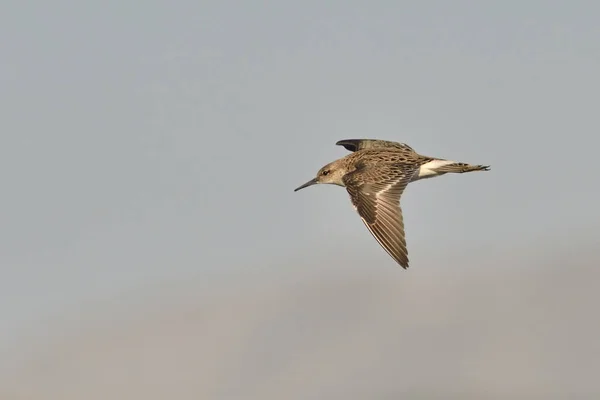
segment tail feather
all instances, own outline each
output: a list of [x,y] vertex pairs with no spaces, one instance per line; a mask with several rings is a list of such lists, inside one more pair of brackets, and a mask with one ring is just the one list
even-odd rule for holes
[[454,162],[456,163],[452,163],[435,167],[435,171],[439,173],[463,173],[477,171],[489,171],[491,166],[477,165],[472,165],[465,163]]
[[438,159],[432,159],[432,160],[422,165],[421,166],[416,174],[412,177],[411,181],[431,178],[449,173],[463,173],[475,171],[488,171],[491,167],[482,165],[472,165],[465,163],[456,162],[448,160]]

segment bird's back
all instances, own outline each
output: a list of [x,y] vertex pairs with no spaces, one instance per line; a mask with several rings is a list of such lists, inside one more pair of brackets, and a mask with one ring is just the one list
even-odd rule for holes
[[358,150],[345,157],[350,162],[357,165],[365,166],[374,166],[378,164],[412,164],[416,168],[432,160],[432,158],[420,155],[410,148],[408,147],[395,146],[389,147],[380,146]]

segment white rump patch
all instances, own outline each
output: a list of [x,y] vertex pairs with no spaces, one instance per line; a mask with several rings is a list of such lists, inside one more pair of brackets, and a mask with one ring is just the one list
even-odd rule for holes
[[439,167],[446,165],[453,164],[455,163],[455,161],[445,160],[433,160],[421,166],[419,170],[417,176],[413,177],[413,181],[415,180],[431,178],[442,174],[436,171]]

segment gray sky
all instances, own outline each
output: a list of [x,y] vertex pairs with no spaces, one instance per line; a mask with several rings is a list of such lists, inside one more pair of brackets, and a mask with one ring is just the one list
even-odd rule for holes
[[[3,188],[0,212],[0,347],[18,353],[17,339],[63,319],[121,299],[139,296],[186,282],[226,290],[250,280],[268,282],[274,274],[294,279],[306,268],[322,271],[362,270],[400,280],[421,279],[451,268],[458,274],[491,267],[484,262],[469,263],[469,254],[524,258],[513,263],[521,268],[544,268],[524,261],[525,257],[598,248],[600,189],[596,183],[600,88],[600,4],[592,2],[505,1],[405,2],[279,2],[269,5],[252,2],[109,2],[9,2],[0,14],[0,104],[1,110],[0,180]],[[314,176],[319,167],[347,153],[333,144],[341,138],[380,138],[405,142],[423,154],[492,166],[492,172],[439,178],[410,185],[402,199],[412,269],[402,272],[365,230],[342,188],[318,186],[293,194],[293,189]]]

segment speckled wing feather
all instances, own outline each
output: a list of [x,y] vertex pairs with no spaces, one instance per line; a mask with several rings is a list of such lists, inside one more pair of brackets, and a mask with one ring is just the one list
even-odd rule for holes
[[382,164],[360,168],[353,172],[346,175],[343,180],[351,199],[352,203],[359,214],[363,222],[378,242],[398,264],[404,268],[408,268],[408,252],[407,252],[402,213],[400,206],[400,197],[418,166],[393,163],[395,164]]
[[340,145],[345,147],[348,151],[354,152],[365,149],[378,148],[399,148],[414,151],[411,147],[403,143],[374,139],[345,139],[337,142],[336,141],[336,145]]

